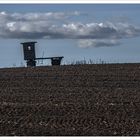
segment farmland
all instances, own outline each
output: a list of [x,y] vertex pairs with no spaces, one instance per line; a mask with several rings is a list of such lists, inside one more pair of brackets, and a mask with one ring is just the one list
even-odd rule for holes
[[86,64],[84,65],[75,65],[53,66],[49,66],[30,68],[10,68],[0,69],[0,135],[3,136],[140,136],[140,64]]

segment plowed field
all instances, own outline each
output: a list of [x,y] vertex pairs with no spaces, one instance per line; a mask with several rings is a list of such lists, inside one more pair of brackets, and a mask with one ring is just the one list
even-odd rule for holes
[[0,135],[3,136],[140,136],[140,64],[96,64],[91,65],[81,65],[53,66],[30,68],[14,68],[0,69]]

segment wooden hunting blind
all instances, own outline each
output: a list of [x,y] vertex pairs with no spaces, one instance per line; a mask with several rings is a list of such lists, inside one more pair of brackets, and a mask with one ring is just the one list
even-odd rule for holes
[[20,43],[23,45],[24,59],[25,60],[27,61],[27,66],[36,66],[36,63],[35,58],[36,60],[35,51],[35,43],[38,43],[36,42],[23,42],[25,43]]
[[60,65],[62,60],[62,58],[65,58],[63,56],[53,57],[38,58],[36,58],[35,51],[35,43],[38,43],[36,42],[25,42],[20,44],[24,45],[23,46],[24,58],[25,61],[26,59],[27,67],[37,66],[36,65],[36,60],[51,59],[51,64],[54,65]]

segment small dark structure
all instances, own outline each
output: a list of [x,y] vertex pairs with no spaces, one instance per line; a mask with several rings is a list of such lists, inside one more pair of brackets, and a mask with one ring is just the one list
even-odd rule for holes
[[25,42],[20,44],[24,45],[23,46],[24,56],[24,60],[26,60],[27,66],[27,67],[31,67],[36,66],[36,60],[51,59],[51,64],[54,65],[61,65],[61,62],[64,57],[63,56],[55,57],[50,57],[40,58],[36,58],[35,53],[35,43],[38,43],[36,42]]
[[40,58],[36,58],[36,60],[38,60],[43,59],[41,60],[46,59],[51,59],[51,64],[54,65],[61,65],[61,62],[64,57],[62,56],[58,57],[52,57]]
[[63,57],[53,57],[49,58],[51,59],[51,64],[54,65],[60,65],[61,63],[61,61]]
[[25,42],[20,44],[24,45],[23,46],[24,56],[24,60],[26,60],[27,64],[27,66],[36,66],[36,63],[35,58],[36,60],[35,51],[35,43],[38,43],[36,42]]

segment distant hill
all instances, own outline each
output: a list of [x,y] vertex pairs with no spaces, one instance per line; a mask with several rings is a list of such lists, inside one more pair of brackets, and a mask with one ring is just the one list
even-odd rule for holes
[[117,136],[140,136],[140,64],[86,64],[84,65],[46,66],[42,67],[26,68],[10,68],[0,69],[0,135],[3,136]]

